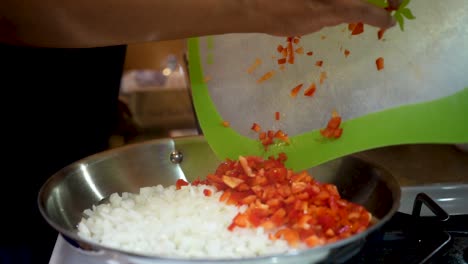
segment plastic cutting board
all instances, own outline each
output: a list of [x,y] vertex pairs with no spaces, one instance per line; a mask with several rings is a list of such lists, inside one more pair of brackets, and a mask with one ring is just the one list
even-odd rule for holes
[[[192,93],[196,114],[206,139],[219,158],[236,158],[240,155],[255,155],[268,156],[283,152],[288,155],[287,165],[296,170],[305,169],[342,156],[369,149],[391,145],[425,143],[468,143],[468,26],[468,10],[465,0],[412,0],[409,6],[417,19],[406,22],[404,32],[397,27],[386,31],[382,40],[377,38],[378,29],[365,24],[363,34],[351,35],[346,24],[325,29],[303,37],[295,48],[303,47],[304,53],[295,55],[295,64],[285,64],[283,71],[277,61],[281,57],[277,50],[279,44],[285,46],[285,38],[259,34],[230,34],[189,39],[189,67]],[[254,122],[259,124],[263,130],[282,130],[289,135],[290,145],[283,142],[273,144],[266,152],[251,127]],[[333,111],[337,111],[343,118],[343,134],[338,140],[325,140],[319,132],[327,123]],[[317,89],[313,97],[304,96],[303,92],[312,83],[316,83]],[[305,85],[296,97],[290,97],[291,89],[301,83]],[[275,72],[272,78],[261,83],[256,81],[269,71]],[[376,59],[380,57],[384,58],[385,67],[379,72],[376,67]],[[281,114],[280,120],[275,120],[275,111]],[[328,77],[320,84],[322,72]],[[230,127],[222,126],[223,121],[230,122]],[[324,61],[321,67],[316,66],[316,61]],[[258,58],[261,63],[252,68]],[[348,56],[343,55],[346,49],[350,52]],[[312,56],[306,55],[309,51],[313,52]]]

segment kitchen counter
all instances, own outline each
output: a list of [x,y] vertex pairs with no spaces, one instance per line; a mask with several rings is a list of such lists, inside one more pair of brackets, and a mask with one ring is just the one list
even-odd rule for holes
[[420,145],[403,145],[387,147],[365,151],[354,155],[356,156],[380,165],[389,170],[399,181],[402,186],[409,186],[444,183],[468,183],[468,152],[464,152],[453,145],[437,144],[422,144]]

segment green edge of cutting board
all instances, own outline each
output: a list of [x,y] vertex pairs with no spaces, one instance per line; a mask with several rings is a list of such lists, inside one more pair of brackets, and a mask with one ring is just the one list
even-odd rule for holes
[[223,119],[217,110],[209,94],[208,88],[205,83],[199,53],[199,38],[190,38],[188,42],[188,51],[190,80],[195,110],[202,131],[209,145],[220,159],[237,159],[239,155],[256,155],[265,157],[283,152],[289,157],[285,165],[294,170],[304,170],[330,160],[361,151],[390,145],[428,143],[443,144],[468,143],[468,87],[453,95],[432,101],[398,107],[377,112],[343,122],[342,126],[344,130],[342,137],[336,140],[324,140],[317,130],[290,137],[291,144],[280,143],[272,146],[266,152],[259,141],[243,136],[230,127],[226,128],[222,124]]

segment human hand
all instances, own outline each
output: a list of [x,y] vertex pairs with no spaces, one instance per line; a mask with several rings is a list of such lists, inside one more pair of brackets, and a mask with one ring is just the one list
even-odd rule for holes
[[[304,35],[318,31],[324,27],[335,26],[343,23],[362,22],[380,28],[386,29],[395,25],[395,21],[387,10],[369,3],[363,0],[279,0],[275,1],[271,0],[246,0],[245,2],[248,6],[249,15],[258,27],[254,30],[274,35],[286,36],[299,35]],[[401,1],[398,0],[388,0],[390,7],[397,7]]]

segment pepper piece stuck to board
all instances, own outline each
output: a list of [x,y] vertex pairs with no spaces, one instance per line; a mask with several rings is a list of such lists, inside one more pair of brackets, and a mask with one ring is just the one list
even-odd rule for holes
[[251,127],[251,131],[252,130],[256,132],[259,132],[261,129],[260,125],[256,123],[253,123]]
[[[290,140],[289,139],[288,134],[285,133],[280,129],[276,131],[270,130],[266,131],[262,131],[260,125],[256,124],[258,123],[253,123],[251,130],[252,130],[258,133],[258,138],[265,150],[268,150],[269,146],[273,144],[278,140],[285,143],[290,144]],[[279,112],[275,112],[275,120],[279,120],[280,118],[280,114]]]
[[274,144],[276,139],[288,144],[290,143],[290,141],[288,135],[281,130],[277,130],[276,132],[272,130],[265,131],[263,131],[259,132],[259,134],[258,138],[262,144],[265,150],[268,150],[269,146],[273,144]]
[[343,132],[343,128],[340,127],[342,120],[341,116],[335,111],[332,114],[332,116],[328,122],[326,128],[320,130],[320,133],[323,137],[331,139],[337,139],[341,137]]

